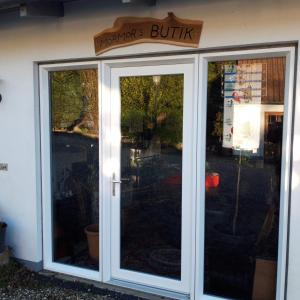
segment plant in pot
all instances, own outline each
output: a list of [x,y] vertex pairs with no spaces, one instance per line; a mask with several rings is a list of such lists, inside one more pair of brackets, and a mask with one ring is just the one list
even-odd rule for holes
[[240,253],[240,249],[248,249],[244,251],[250,252],[253,250],[255,239],[255,234],[249,230],[247,224],[243,224],[243,219],[240,215],[240,202],[241,170],[243,165],[251,166],[248,161],[247,152],[239,149],[239,155],[237,159],[237,177],[236,181],[235,194],[233,210],[229,215],[229,220],[226,224],[222,224],[216,225],[216,229],[217,233],[220,237],[219,241],[227,246],[230,251],[236,250]]
[[89,255],[91,259],[95,262],[99,262],[99,224],[97,223],[98,219],[97,215],[99,215],[98,199],[99,195],[99,188],[98,184],[99,176],[99,171],[98,167],[95,163],[89,164],[89,171],[87,181],[87,188],[91,193],[91,200],[92,210],[96,213],[91,219],[92,224],[87,225],[84,229],[88,244]]
[[7,226],[8,225],[4,222],[0,221],[0,266],[3,265],[7,264],[9,261],[9,250],[5,243],[5,238]]
[[5,242],[5,238],[6,234],[7,224],[4,222],[0,221],[0,253],[4,252],[6,248]]
[[90,224],[92,225],[88,225],[85,229],[85,233],[87,237],[89,252],[89,254],[92,260],[97,261],[99,261],[99,225],[97,224]]
[[253,269],[253,263],[251,258],[254,256],[256,235],[252,224],[249,220],[249,209],[244,209],[250,205],[251,213],[256,207],[251,207],[249,199],[253,199],[244,191],[248,191],[249,185],[247,185],[247,180],[243,181],[243,167],[247,165],[251,168],[251,164],[248,160],[246,152],[239,150],[235,151],[239,151],[237,157],[230,161],[230,170],[236,172],[235,176],[232,174],[230,179],[224,178],[225,183],[220,188],[220,192],[216,200],[221,206],[224,215],[216,222],[212,226],[207,232],[210,237],[207,242],[206,251],[209,263],[209,272],[211,272],[215,282],[219,282],[224,285],[229,292],[228,297],[235,298],[245,294],[250,294],[252,287],[250,275]]

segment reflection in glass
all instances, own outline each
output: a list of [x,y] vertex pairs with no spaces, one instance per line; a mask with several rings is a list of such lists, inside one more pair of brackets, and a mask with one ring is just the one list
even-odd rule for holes
[[52,199],[53,221],[52,225],[53,237],[53,261],[90,269],[99,270],[99,230],[98,226],[99,220],[99,175],[98,142],[99,135],[98,124],[98,96],[97,69],[88,69],[90,70],[56,71],[50,73],[51,99],[51,154],[52,162],[51,166],[52,178]]
[[181,278],[181,209],[182,187],[182,132],[183,110],[183,75],[146,76],[138,77],[124,77],[120,79],[121,95],[121,175],[122,179],[121,192],[121,268],[177,279]]
[[285,58],[279,58],[230,61],[209,63],[208,80],[208,101],[206,150],[205,245],[204,290],[206,294],[233,299],[256,299],[275,300],[278,242],[281,166],[281,153],[284,99],[284,86]]

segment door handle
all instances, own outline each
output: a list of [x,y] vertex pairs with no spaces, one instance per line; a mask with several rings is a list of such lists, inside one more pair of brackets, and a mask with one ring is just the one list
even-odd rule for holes
[[128,182],[126,183],[130,182],[130,178],[124,177],[126,178],[121,178],[121,182],[120,183],[126,182],[124,183]]
[[130,178],[121,178],[121,180],[117,180],[116,177],[115,173],[113,173],[112,180],[112,193],[114,197],[115,195],[116,189],[115,185],[116,187],[116,184],[122,184],[123,182],[127,183],[130,182]]
[[115,173],[113,173],[112,180],[112,195],[115,196],[116,192],[116,184],[120,184],[123,182],[121,181],[116,179]]

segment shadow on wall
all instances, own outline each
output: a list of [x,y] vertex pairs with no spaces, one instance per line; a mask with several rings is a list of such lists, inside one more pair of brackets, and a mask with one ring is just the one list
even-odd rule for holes
[[[135,16],[164,17],[168,11],[183,9],[183,14],[188,6],[194,7],[196,5],[200,7],[203,5],[218,3],[224,3],[224,0],[189,0],[185,1],[173,0],[157,0],[156,6],[150,6],[143,2],[132,4],[128,3],[123,5],[120,0],[104,0],[100,1],[96,0],[90,0],[87,6],[85,0],[71,1],[64,3],[65,15],[63,18],[50,17],[40,18],[20,18],[18,8],[6,10],[0,10],[0,29],[9,28],[15,25],[20,25],[24,27],[30,27],[39,24],[47,24],[60,25],[63,19],[66,19],[80,16],[81,19],[88,15],[89,18],[98,17],[100,13],[104,18],[109,18],[119,16],[126,16],[131,15]],[[242,5],[241,2],[248,2],[248,0],[227,0],[225,5],[233,5],[238,6]],[[199,18],[201,18],[201,10],[200,12]],[[100,22],[104,22],[102,18]]]

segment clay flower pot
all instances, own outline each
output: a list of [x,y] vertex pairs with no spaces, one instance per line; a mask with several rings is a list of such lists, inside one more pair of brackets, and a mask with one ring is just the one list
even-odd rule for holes
[[256,263],[254,277],[253,292],[252,299],[259,300],[270,300],[275,299],[276,291],[276,275],[277,265],[275,261],[271,260],[262,259],[256,258]]
[[92,225],[88,225],[85,229],[85,233],[87,237],[88,244],[89,250],[89,254],[92,259],[96,261],[99,261],[99,225],[97,224],[90,224]]

